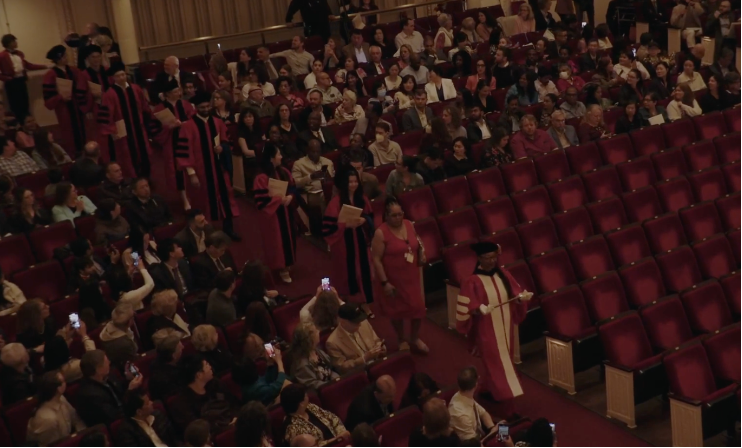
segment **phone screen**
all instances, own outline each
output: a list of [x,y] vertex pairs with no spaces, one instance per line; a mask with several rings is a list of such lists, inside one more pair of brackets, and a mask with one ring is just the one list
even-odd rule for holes
[[131,255],[133,261],[133,265],[136,266],[138,266],[139,265],[140,257],[138,253],[139,252],[132,252]]
[[331,290],[330,282],[329,278],[323,278],[321,283],[322,287],[323,290],[327,291]]
[[275,357],[275,352],[274,348],[272,344],[268,343],[269,344],[264,344],[265,350],[267,355],[271,358]]
[[555,429],[555,425],[554,423],[550,423],[550,426],[553,434],[554,432],[554,435],[556,431]]
[[79,317],[77,313],[71,313],[69,316],[69,321],[72,327],[79,330],[80,326]]
[[508,425],[500,424],[498,428],[498,435],[501,440],[505,439],[509,437],[509,427]]
[[128,364],[128,369],[131,374],[135,376],[139,376],[139,372],[135,366],[131,363]]

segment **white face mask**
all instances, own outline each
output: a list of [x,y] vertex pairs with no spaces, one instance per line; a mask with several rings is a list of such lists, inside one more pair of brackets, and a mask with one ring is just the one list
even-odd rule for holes
[[563,71],[559,73],[560,78],[565,80],[570,78],[569,72]]
[[385,141],[385,137],[383,134],[377,133],[376,135],[375,133],[375,138],[376,142],[381,143]]
[[386,91],[385,89],[380,89],[377,91],[377,95],[379,98],[383,98],[385,97],[387,92]]

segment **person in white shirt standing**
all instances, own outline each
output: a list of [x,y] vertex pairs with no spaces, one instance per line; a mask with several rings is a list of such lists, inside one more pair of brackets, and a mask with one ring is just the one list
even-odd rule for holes
[[0,52],[0,81],[3,81],[5,90],[8,97],[9,106],[11,110],[17,118],[28,116],[30,110],[27,83],[28,78],[26,70],[44,70],[49,66],[30,63],[25,60],[24,53],[18,50],[18,45],[17,38],[11,34],[7,34],[3,36],[1,41],[4,51]]
[[479,376],[475,367],[469,366],[460,371],[457,378],[457,382],[459,390],[450,400],[448,407],[451,418],[451,425],[461,441],[474,440],[478,440],[490,433],[498,429],[489,413],[479,404],[474,400],[474,396],[477,391],[479,383]]
[[395,44],[398,50],[402,45],[406,44],[410,46],[416,55],[424,50],[424,40],[422,34],[415,30],[415,24],[414,19],[406,18],[401,21],[402,30],[395,38]]

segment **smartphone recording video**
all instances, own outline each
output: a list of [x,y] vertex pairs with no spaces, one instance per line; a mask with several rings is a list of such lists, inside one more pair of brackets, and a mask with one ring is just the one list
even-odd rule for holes
[[72,327],[73,328],[78,329],[80,328],[80,324],[79,317],[77,313],[71,313],[69,316],[69,321]]
[[325,291],[330,291],[331,289],[330,282],[329,278],[323,278],[321,282],[322,289]]
[[498,437],[500,440],[504,440],[508,438],[509,436],[509,426],[504,424],[500,424],[498,428]]
[[275,350],[272,344],[268,343],[263,345],[265,346],[264,347],[267,355],[271,358],[275,357]]
[[133,261],[133,265],[136,267],[138,267],[140,261],[140,257],[138,253],[139,252],[133,252],[131,253],[131,257]]

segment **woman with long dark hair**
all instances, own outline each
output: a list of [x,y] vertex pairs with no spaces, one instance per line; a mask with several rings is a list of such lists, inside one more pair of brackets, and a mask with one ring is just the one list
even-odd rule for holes
[[[476,32],[481,39],[482,42],[486,42],[490,40],[490,37],[494,31],[499,29],[499,26],[489,13],[489,12],[485,10],[479,12],[477,16],[477,24],[475,28]],[[497,33],[497,37],[499,41],[499,33]]]
[[619,104],[622,106],[632,100],[638,102],[642,102],[646,93],[641,78],[641,73],[635,69],[631,69],[627,75],[626,79],[626,83],[622,85],[619,91]]
[[707,85],[708,85],[708,92],[700,98],[699,103],[704,114],[710,113],[710,112],[723,110],[726,107],[728,102],[727,95],[725,88],[725,82],[723,76],[716,74],[712,74],[709,78]]
[[52,219],[48,210],[39,207],[33,191],[27,188],[21,187],[16,187],[13,192],[14,201],[13,212],[9,219],[9,227],[13,233],[27,233],[37,228],[51,224]]
[[363,80],[355,70],[350,70],[352,71],[348,71],[345,77],[345,90],[350,90],[354,92],[357,96],[359,98],[368,96]]
[[671,92],[674,90],[674,84],[670,75],[670,70],[669,65],[665,62],[659,62],[655,67],[654,72],[654,76],[652,77],[652,81],[647,90],[656,92],[661,99],[665,99],[669,97]]
[[399,87],[399,91],[395,93],[394,98],[398,110],[404,110],[413,106],[414,94],[416,87],[416,81],[414,75],[407,75],[402,78],[402,81]]
[[396,49],[394,45],[387,42],[386,37],[382,28],[377,27],[372,31],[373,41],[370,45],[376,45],[380,47],[382,51],[382,58],[386,59],[388,58],[392,58],[396,52]]
[[278,270],[281,278],[285,283],[291,283],[291,278],[289,274],[290,267],[294,264],[296,253],[296,228],[294,220],[294,208],[292,204],[296,191],[296,187],[290,172],[282,166],[282,156],[280,150],[274,146],[266,146],[260,162],[261,173],[256,176],[253,189],[258,210],[262,212],[258,216],[258,222],[261,232],[266,264],[270,270]]
[[624,106],[624,113],[616,122],[614,132],[617,134],[627,133],[631,131],[640,129],[643,125],[643,121],[638,112],[637,100],[631,99]]
[[453,152],[446,157],[444,168],[449,178],[461,175],[465,175],[472,171],[476,168],[474,162],[471,157],[471,145],[468,139],[464,137],[459,137],[453,140]]
[[[355,169],[347,168],[336,176],[336,185],[340,193],[333,198],[327,206],[323,222],[323,235],[330,248],[332,254],[333,268],[332,284],[337,290],[340,295],[359,295],[366,300],[362,307],[369,316],[374,317],[368,305],[373,302],[373,294],[371,260],[369,249],[373,226],[373,210],[370,202],[364,194],[359,174]],[[340,220],[341,211],[346,206],[353,207],[347,210],[361,209],[360,216],[351,216],[346,219]]]
[[260,114],[255,108],[243,108],[240,113],[238,128],[238,145],[242,154],[244,181],[244,188],[246,193],[250,192],[257,167],[257,146],[262,143],[263,134],[260,123]]
[[256,401],[251,401],[243,406],[238,413],[235,425],[235,446],[251,447],[274,446],[271,437],[271,429],[267,411],[265,406],[261,403]]
[[532,72],[528,72],[521,68],[513,69],[513,77],[517,82],[511,86],[507,93],[506,97],[517,96],[520,106],[530,106],[539,102],[539,96],[535,86],[535,82],[538,77],[538,75]]
[[613,105],[610,99],[604,97],[603,93],[603,89],[597,84],[593,83],[589,83],[585,86],[584,90],[586,97],[584,102],[585,106],[592,104],[597,104],[605,110],[609,109]]
[[702,110],[695,98],[694,92],[688,83],[680,83],[673,92],[672,96],[672,100],[666,107],[668,118],[672,121],[678,120],[684,118],[691,118],[702,114]]
[[480,108],[484,114],[493,112],[497,110],[495,99],[491,95],[491,86],[484,80],[479,80],[476,86],[472,105]]
[[482,168],[486,168],[503,165],[514,161],[509,145],[510,134],[503,128],[498,126],[494,129],[490,140],[492,148],[486,147],[481,162]]

